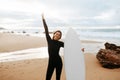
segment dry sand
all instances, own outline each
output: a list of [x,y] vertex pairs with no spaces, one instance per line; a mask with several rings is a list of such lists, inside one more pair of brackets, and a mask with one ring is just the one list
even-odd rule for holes
[[[45,80],[46,72],[47,68],[48,58],[44,58],[46,59],[34,59],[24,60],[4,62],[0,62],[0,80]],[[7,52],[19,50],[31,48],[40,47],[46,46],[45,38],[36,37],[26,36],[21,36],[5,33],[4,34],[0,33],[0,52]],[[83,54],[85,55],[86,71],[86,80],[120,80],[120,68],[118,69],[108,69],[101,67],[101,66],[97,60],[95,56],[95,55],[87,53]],[[62,77],[61,75],[61,80],[66,80],[65,77],[64,67],[63,66]],[[55,80],[55,71],[54,74],[52,78],[52,80]]]
[[[46,71],[47,69],[47,64],[48,60],[47,58],[45,59],[38,59],[26,60],[16,61],[8,62],[0,63],[0,80],[45,80]],[[86,80],[120,80],[120,69],[107,69],[100,66],[102,65],[100,65],[95,57],[95,55],[91,54],[87,53],[89,54],[85,54],[86,71]],[[61,80],[66,80],[65,77],[64,66],[63,69],[61,77]],[[55,80],[55,71],[53,76],[52,79],[53,80]]]

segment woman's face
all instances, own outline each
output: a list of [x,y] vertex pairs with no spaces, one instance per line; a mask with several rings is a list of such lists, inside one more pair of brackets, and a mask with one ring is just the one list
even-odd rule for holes
[[55,32],[53,35],[53,40],[59,40],[61,37],[61,33],[59,32]]

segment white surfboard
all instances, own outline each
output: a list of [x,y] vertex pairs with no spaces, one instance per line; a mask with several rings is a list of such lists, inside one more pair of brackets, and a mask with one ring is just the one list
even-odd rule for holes
[[79,37],[76,33],[72,28],[70,28],[67,33],[65,39],[64,55],[64,62],[65,66],[66,80],[85,80],[85,66],[84,59],[84,55],[81,50],[81,45]]

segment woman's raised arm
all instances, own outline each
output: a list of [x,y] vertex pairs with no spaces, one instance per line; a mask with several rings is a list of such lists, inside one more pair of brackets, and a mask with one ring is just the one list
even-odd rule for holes
[[49,35],[49,32],[48,27],[45,20],[43,13],[42,15],[42,19],[44,27],[47,40],[47,41],[51,39]]

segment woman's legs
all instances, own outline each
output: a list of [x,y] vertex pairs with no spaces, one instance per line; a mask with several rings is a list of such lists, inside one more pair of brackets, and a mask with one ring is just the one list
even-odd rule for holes
[[51,80],[52,75],[54,70],[54,68],[53,64],[49,61],[48,68],[47,69],[46,80]]
[[55,68],[56,68],[56,80],[60,80],[62,69],[62,64],[63,66],[62,61],[61,59],[57,59],[59,60],[55,60],[55,62],[53,62],[49,60],[48,68],[47,69],[46,80],[51,80],[52,75]]
[[62,69],[62,60],[60,63],[56,65],[56,80],[60,80]]

